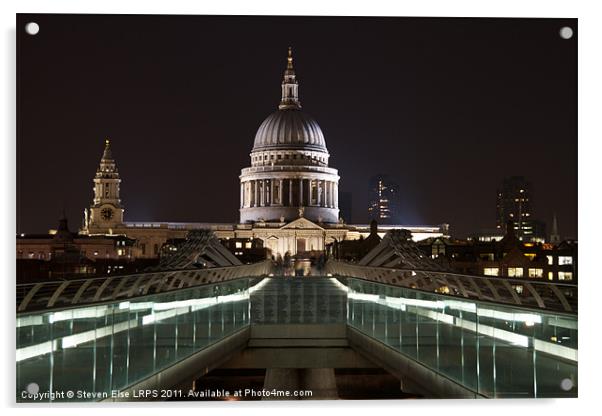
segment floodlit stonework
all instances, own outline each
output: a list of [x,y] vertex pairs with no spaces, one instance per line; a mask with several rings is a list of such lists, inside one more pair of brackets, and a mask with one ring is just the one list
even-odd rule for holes
[[322,223],[337,223],[339,219],[338,196],[338,182],[339,178],[337,170],[328,166],[329,155],[323,134],[317,122],[302,110],[298,94],[298,83],[293,66],[292,52],[289,47],[288,61],[282,84],[282,98],[277,111],[268,116],[258,129],[251,154],[251,166],[242,170],[240,196],[240,223],[247,223],[261,221],[291,221],[299,217],[299,210],[303,209],[303,216],[311,221]]
[[[124,235],[136,241],[136,252],[139,258],[157,257],[163,245],[170,239],[184,238],[190,230],[211,229],[219,239],[261,240],[273,257],[298,254],[319,255],[332,242],[346,240],[356,240],[371,234],[369,225],[348,225],[339,220],[338,193],[338,170],[328,166],[329,155],[323,134],[317,122],[302,110],[298,94],[298,84],[293,66],[292,53],[290,49],[282,83],[282,98],[277,110],[265,119],[258,129],[250,156],[252,166],[242,169],[240,177],[240,223],[189,223],[124,221],[124,210],[119,195],[120,179],[108,140],[94,182],[94,200],[89,209],[85,210],[81,234],[96,235]],[[378,232],[382,237],[389,229],[402,228],[409,229],[416,240],[447,234],[447,226],[414,226],[388,225],[379,227]]]

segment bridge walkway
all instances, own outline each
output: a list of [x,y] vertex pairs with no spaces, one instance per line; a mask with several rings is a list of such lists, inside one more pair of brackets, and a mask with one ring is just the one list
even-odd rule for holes
[[277,278],[243,278],[121,300],[17,314],[17,401],[31,401],[21,393],[35,382],[41,391],[93,392],[91,397],[49,397],[46,401],[73,401],[109,399],[112,391],[131,391],[152,386],[169,388],[221,366],[235,368],[249,366],[292,368],[382,367],[398,377],[403,388],[441,397],[577,397],[577,315],[455,297],[347,277]]

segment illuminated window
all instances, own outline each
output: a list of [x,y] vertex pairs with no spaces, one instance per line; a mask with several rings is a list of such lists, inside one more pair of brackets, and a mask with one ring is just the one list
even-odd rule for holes
[[525,254],[523,255],[531,260],[533,260],[535,258],[536,254],[534,253],[524,253]]
[[559,271],[558,274],[558,280],[561,281],[572,281],[573,277],[572,276],[572,272],[567,272]]
[[548,272],[548,280],[553,280],[553,272],[549,271],[551,272]]
[[559,255],[558,260],[559,265],[571,265],[573,264],[573,260],[571,256],[560,256]]
[[481,252],[480,257],[482,260],[490,261],[494,261],[494,253],[482,253]]
[[235,248],[242,248],[242,242],[236,242],[235,244]]
[[499,274],[499,268],[495,267],[496,268],[484,268],[483,274],[487,276],[498,276]]
[[553,265],[553,256],[549,255],[547,255],[548,265]]
[[251,249],[252,247],[252,242],[246,242],[245,244],[245,248],[247,249]]
[[124,250],[122,249],[118,249],[117,252],[118,255],[120,256],[124,255]]
[[543,277],[543,269],[535,268],[529,268],[529,277],[532,278],[539,278]]
[[519,294],[522,294],[523,292],[523,286],[521,285],[514,285],[512,286],[515,291]]
[[510,267],[512,268],[508,268],[508,276],[511,277],[523,277],[523,268],[517,267]]

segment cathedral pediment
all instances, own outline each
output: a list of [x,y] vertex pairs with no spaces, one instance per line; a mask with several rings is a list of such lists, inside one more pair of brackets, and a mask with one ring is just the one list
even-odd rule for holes
[[324,230],[323,228],[309,220],[305,218],[299,218],[281,227],[281,229],[305,229]]

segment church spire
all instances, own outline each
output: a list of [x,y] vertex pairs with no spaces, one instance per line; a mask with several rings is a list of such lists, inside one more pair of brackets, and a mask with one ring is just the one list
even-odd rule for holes
[[550,242],[554,244],[557,244],[561,242],[561,239],[558,231],[558,227],[556,214],[555,212],[553,216],[553,220],[552,231],[550,237]]
[[110,146],[110,141],[107,137],[107,139],[105,139],[105,146],[102,158],[104,160],[112,160],[112,154]]
[[301,105],[298,96],[298,82],[296,79],[296,75],[293,66],[292,46],[288,50],[287,64],[282,83],[282,96],[279,109],[300,109]]
[[123,223],[123,211],[120,198],[120,185],[121,179],[114,159],[112,153],[109,139],[106,139],[104,148],[101,160],[95,176],[93,180],[94,186],[94,197],[88,213],[84,213],[84,226],[88,228],[89,233],[91,228],[96,232],[103,233],[109,229]]

